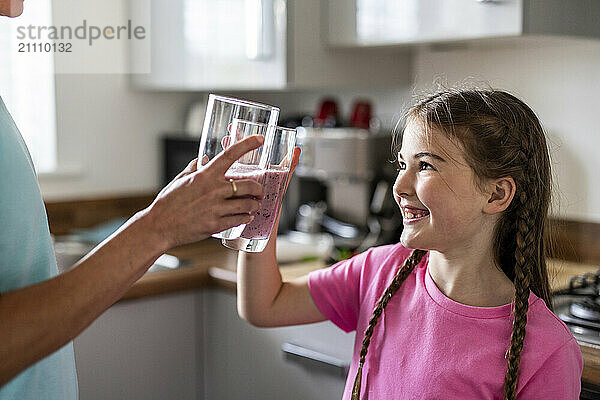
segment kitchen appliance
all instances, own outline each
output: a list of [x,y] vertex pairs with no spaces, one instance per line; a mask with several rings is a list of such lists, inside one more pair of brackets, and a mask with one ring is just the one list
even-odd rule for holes
[[[295,229],[314,232],[315,223],[320,226],[320,230],[332,233],[337,247],[345,247],[355,249],[396,241],[401,227],[401,217],[393,200],[391,190],[395,177],[395,171],[391,161],[391,135],[387,133],[376,134],[364,129],[350,128],[314,128],[298,127],[297,144],[302,150],[300,161],[286,194],[284,210],[282,217],[282,228]],[[310,219],[312,228],[304,227]]]
[[554,310],[556,314],[569,328],[578,341],[595,345],[600,346],[600,269],[596,272],[573,277],[570,282],[569,288],[564,289],[553,293]]
[[187,166],[189,162],[198,156],[199,138],[193,138],[187,134],[179,133],[165,133],[161,139],[161,148],[163,161],[162,164],[162,186],[165,186]]
[[350,120],[350,126],[357,128],[365,129],[369,129],[371,124],[372,114],[372,106],[370,102],[366,101],[356,101],[352,108],[352,112]]
[[[573,335],[580,344],[595,346],[600,346],[600,269],[593,273],[589,273],[571,278],[570,283],[568,288],[556,291],[552,293],[554,306],[554,312],[569,328]],[[580,399],[590,400],[595,399],[600,399],[600,387],[582,381],[582,387]]]
[[315,127],[322,128],[332,128],[340,125],[340,117],[338,105],[336,100],[332,98],[325,98],[321,103],[318,110],[313,122]]

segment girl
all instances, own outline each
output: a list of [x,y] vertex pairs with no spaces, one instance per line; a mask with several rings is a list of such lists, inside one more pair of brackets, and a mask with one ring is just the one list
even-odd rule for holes
[[403,230],[399,244],[378,247],[297,280],[282,283],[275,256],[275,239],[262,254],[240,253],[238,265],[238,309],[241,317],[258,326],[278,326],[330,320],[346,332],[357,330],[353,359],[343,399],[535,399],[578,399],[583,361],[578,345],[566,326],[552,312],[545,258],[547,253],[544,241],[550,197],[550,160],[543,130],[533,110],[512,95],[499,90],[444,90],[425,98],[409,110],[397,158],[399,169],[393,195],[403,214]]

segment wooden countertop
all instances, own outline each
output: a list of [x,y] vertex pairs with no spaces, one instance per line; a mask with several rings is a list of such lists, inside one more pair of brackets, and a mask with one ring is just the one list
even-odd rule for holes
[[[183,260],[189,260],[190,264],[180,268],[164,271],[151,272],[146,274],[134,284],[132,288],[122,297],[121,301],[153,296],[186,290],[196,289],[208,286],[215,286],[232,290],[236,290],[236,273],[237,251],[230,250],[221,245],[219,240],[208,239],[201,242],[172,249],[169,253],[178,257]],[[287,280],[304,275],[312,271],[327,266],[323,262],[319,261],[285,264],[281,269],[283,279]]]
[[[121,300],[124,301],[133,299],[207,287],[220,287],[235,291],[236,285],[236,264],[237,252],[228,249],[221,245],[219,241],[213,239],[209,239],[201,242],[176,248],[169,252],[177,257],[191,261],[190,265],[173,270],[147,273],[137,282],[132,287]],[[595,271],[600,268],[598,265],[589,265],[554,259],[549,261],[548,266],[552,290],[567,287],[572,276]],[[596,346],[579,343],[584,360],[583,380],[600,386],[600,346]],[[312,271],[327,266],[320,261],[288,264],[280,267],[283,279],[287,280],[304,275]]]

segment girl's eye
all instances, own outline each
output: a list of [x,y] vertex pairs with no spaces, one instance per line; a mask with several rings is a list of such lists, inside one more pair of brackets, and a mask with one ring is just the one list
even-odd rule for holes
[[397,171],[401,171],[406,170],[406,163],[402,161],[398,161]]
[[422,161],[420,161],[420,170],[436,170],[432,165],[426,162]]

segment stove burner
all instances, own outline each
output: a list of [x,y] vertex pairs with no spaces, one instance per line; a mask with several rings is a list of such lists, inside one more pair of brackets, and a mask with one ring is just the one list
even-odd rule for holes
[[589,298],[585,298],[570,304],[569,309],[570,313],[575,317],[591,321],[600,321],[600,305],[595,299]]
[[600,269],[594,273],[587,273],[581,276],[576,276],[571,279],[569,287],[552,293],[554,305],[554,312],[569,328],[578,341],[592,344],[600,346]]

